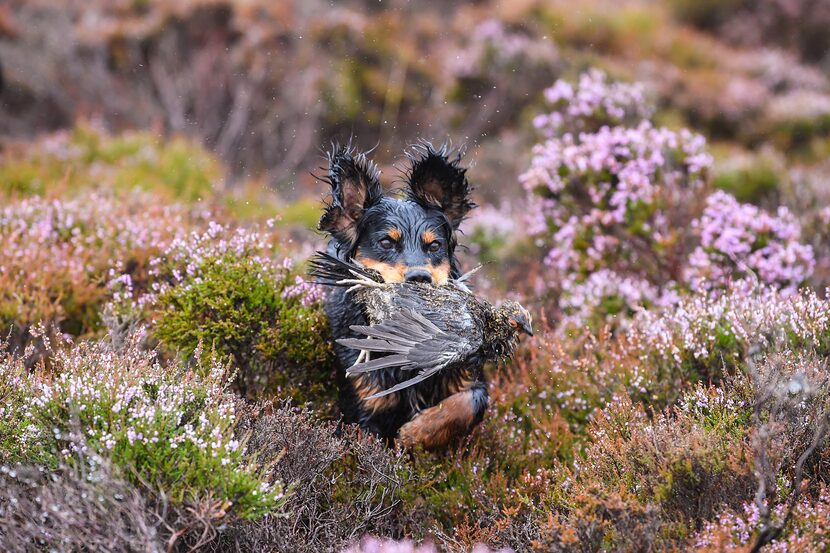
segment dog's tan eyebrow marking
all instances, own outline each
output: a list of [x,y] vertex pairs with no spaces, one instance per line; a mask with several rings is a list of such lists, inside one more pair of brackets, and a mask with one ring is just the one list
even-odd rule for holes
[[438,237],[436,233],[432,230],[425,230],[422,235],[422,239],[425,244],[429,244],[436,240],[437,240]]
[[395,227],[391,227],[387,232],[387,235],[392,239],[396,241],[401,239],[402,234],[401,230]]

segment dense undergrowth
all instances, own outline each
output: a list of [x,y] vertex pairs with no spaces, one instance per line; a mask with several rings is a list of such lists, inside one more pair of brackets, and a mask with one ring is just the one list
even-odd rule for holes
[[[36,51],[38,71],[23,75],[7,68],[0,119],[17,138],[67,120],[66,129],[2,145],[0,179],[0,550],[223,551],[627,551],[813,551],[829,549],[830,316],[825,291],[830,282],[830,167],[830,78],[810,35],[828,20],[816,2],[795,2],[783,15],[777,2],[762,2],[749,18],[748,2],[580,2],[538,1],[512,6],[470,5],[451,16],[452,33],[439,32],[433,7],[369,10],[355,1],[311,21],[293,10],[228,2],[99,6],[99,18],[59,19],[55,31],[87,41]],[[421,133],[472,137],[470,178],[480,183],[479,206],[463,224],[464,264],[486,263],[476,289],[493,300],[513,295],[533,310],[537,332],[506,366],[488,367],[491,403],[483,423],[457,446],[441,454],[393,449],[337,421],[335,374],[321,288],[304,279],[304,261],[324,240],[309,230],[319,213],[316,198],[283,201],[245,172],[262,168],[284,188],[296,167],[316,167],[316,136],[349,128],[364,146],[388,138],[376,154],[384,166],[401,136],[387,136],[395,125]],[[31,4],[10,17],[0,8],[0,53],[15,61],[56,8]],[[90,76],[59,96],[39,87],[38,74]],[[281,45],[283,56],[267,56],[268,46]],[[295,40],[291,17],[307,35]],[[172,137],[145,130],[159,123]]]

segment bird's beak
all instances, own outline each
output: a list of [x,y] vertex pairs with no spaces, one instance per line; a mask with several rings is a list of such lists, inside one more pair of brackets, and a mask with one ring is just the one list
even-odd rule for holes
[[516,328],[532,337],[533,336],[533,332],[531,324],[528,320],[523,317],[516,317],[511,319],[511,324]]

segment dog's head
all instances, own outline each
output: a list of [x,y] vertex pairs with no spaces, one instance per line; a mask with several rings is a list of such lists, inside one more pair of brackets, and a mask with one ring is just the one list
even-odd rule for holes
[[329,171],[326,180],[332,187],[330,198],[318,228],[331,235],[339,256],[346,259],[353,258],[378,271],[387,282],[421,281],[441,284],[458,275],[455,253],[457,229],[468,211],[474,207],[469,197],[471,190],[465,175],[466,169],[459,166],[461,157],[459,153],[453,155],[446,146],[437,149],[427,142],[412,147],[407,156],[410,164],[407,172],[403,197],[386,196],[381,188],[378,169],[365,155],[347,147],[335,146],[328,157]]

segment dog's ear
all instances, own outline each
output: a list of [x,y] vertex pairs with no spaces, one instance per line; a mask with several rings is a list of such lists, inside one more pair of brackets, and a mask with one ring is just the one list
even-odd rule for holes
[[374,163],[367,158],[365,154],[357,152],[349,146],[342,146],[335,144],[328,154],[328,176],[321,178],[331,186],[331,192],[323,215],[318,226],[319,230],[327,232],[342,243],[351,245],[356,239],[356,224],[366,209],[370,207],[382,197],[383,193],[379,180],[379,171]]
[[422,142],[411,147],[407,154],[411,164],[408,176],[408,186],[407,193],[411,199],[425,206],[442,210],[449,220],[454,230],[457,230],[468,211],[476,206],[470,199],[471,188],[466,177],[466,169],[459,166],[462,155],[460,151],[453,153],[446,144],[436,150],[429,142]]

